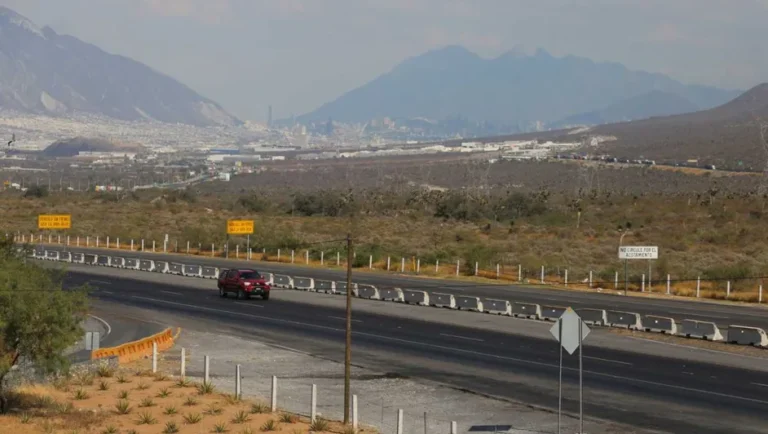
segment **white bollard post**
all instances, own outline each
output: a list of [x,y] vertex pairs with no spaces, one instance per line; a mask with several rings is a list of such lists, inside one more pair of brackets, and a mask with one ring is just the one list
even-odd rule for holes
[[242,396],[241,387],[241,365],[237,363],[236,368],[235,377],[235,395],[236,399],[240,400]]
[[405,260],[404,256],[401,260],[401,272],[402,274],[405,270]]
[[390,271],[391,265],[391,257],[388,256],[387,259],[387,266],[386,270],[389,271]]
[[273,412],[277,411],[277,377],[273,375],[272,379],[271,396],[271,411]]
[[518,266],[518,281],[521,282],[523,281],[522,269],[522,265],[520,263]]
[[500,277],[500,266],[497,262],[496,269],[496,279],[498,280]]
[[439,272],[439,260],[436,260],[435,269],[435,273],[438,274]]
[[153,341],[152,346],[152,372],[155,373],[157,372],[157,357],[158,353],[157,348],[157,343]]
[[456,421],[452,421],[451,423],[450,434],[457,434],[457,423]]
[[307,266],[309,263],[309,252],[307,249],[305,252],[305,262]]
[[100,244],[99,241],[99,236],[97,236],[96,239],[96,246],[98,249]]
[[545,268],[542,264],[541,269],[541,276],[540,280],[543,285],[545,282]]
[[614,289],[618,289],[618,282],[619,274],[617,270],[615,273],[614,285]]
[[182,346],[181,351],[180,374],[180,378],[184,379],[186,374],[186,350]]
[[398,409],[397,418],[397,427],[396,434],[403,434],[403,409]]
[[69,246],[70,246],[70,237],[71,236],[67,235],[66,240],[66,245]]
[[760,285],[759,286],[759,291],[758,302],[759,304],[763,302],[762,301],[763,288],[762,284]]
[[731,288],[731,282],[729,281],[727,281],[727,291],[726,298],[730,298]]
[[593,286],[593,272],[591,269],[589,272],[589,288],[591,289]]
[[215,257],[215,243],[212,243],[211,256],[211,257]]
[[134,241],[135,240],[131,239],[130,246],[130,250],[133,251],[134,251]]
[[152,242],[152,252],[155,253],[156,249],[156,243],[154,239]]
[[191,254],[190,253],[190,243],[191,242],[187,241],[186,250],[187,255]]
[[207,354],[204,357],[204,381],[209,383],[210,379],[210,358]]
[[420,272],[420,259],[417,259],[416,273],[419,274]]
[[277,262],[280,262],[281,251],[279,248],[277,251]]
[[312,384],[311,391],[311,422],[315,422],[317,414],[317,386],[314,384]]
[[645,292],[645,274],[642,274],[641,281],[641,292]]
[[475,266],[474,275],[477,276],[479,271],[479,263],[477,262],[476,261]]
[[671,294],[671,276],[669,273],[667,276],[667,290],[666,294],[669,295]]
[[697,276],[697,280],[696,295],[697,298],[700,298],[701,280],[700,276]]
[[295,261],[295,251],[293,250],[291,250],[291,263],[293,264]]
[[48,239],[48,244],[52,244],[52,236],[53,235],[49,234]]
[[567,288],[568,284],[568,269],[565,269],[564,274],[564,284]]
[[456,276],[459,276],[460,270],[460,260],[457,260],[456,267]]
[[338,266],[340,266],[340,252],[337,251],[336,259],[337,265]]
[[141,239],[141,244],[140,251],[144,252],[145,250],[145,246],[144,239]]
[[57,235],[57,244],[61,244],[61,235]]
[[236,245],[236,259],[239,259],[239,245]]
[[115,248],[120,249],[120,241],[119,236],[116,240],[116,245],[117,247]]
[[369,269],[372,269],[372,265],[373,263],[372,259],[372,255],[369,255]]
[[324,265],[324,251],[321,251],[320,259],[321,265]]
[[357,432],[358,428],[358,399],[357,395],[352,394],[352,426],[354,431]]
[[108,235],[106,238],[106,248],[109,249],[110,247],[110,238]]

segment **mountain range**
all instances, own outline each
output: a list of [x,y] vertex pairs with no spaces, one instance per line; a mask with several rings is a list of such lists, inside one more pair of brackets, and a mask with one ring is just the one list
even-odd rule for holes
[[51,27],[40,28],[28,19],[5,7],[0,7],[0,109],[9,109],[21,112],[57,115],[78,112],[97,114],[123,120],[149,120],[205,126],[242,124],[239,120],[225,111],[221,106],[173,79],[129,58],[111,54],[71,36],[57,34]]
[[541,128],[550,129],[576,124],[590,125],[681,113],[711,108],[726,102],[740,94],[739,90],[725,90],[707,86],[687,85],[661,74],[630,70],[618,63],[599,63],[575,56],[555,57],[541,49],[531,56],[512,51],[493,59],[485,59],[459,46],[448,46],[406,60],[390,71],[297,119],[304,123],[328,121],[361,122],[385,117],[396,118],[424,118],[438,120],[459,115],[477,122],[493,122],[520,126],[519,131]]

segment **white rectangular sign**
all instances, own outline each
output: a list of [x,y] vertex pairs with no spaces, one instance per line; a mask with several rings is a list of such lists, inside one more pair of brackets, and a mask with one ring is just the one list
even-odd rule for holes
[[658,259],[658,246],[620,246],[619,249],[619,259]]

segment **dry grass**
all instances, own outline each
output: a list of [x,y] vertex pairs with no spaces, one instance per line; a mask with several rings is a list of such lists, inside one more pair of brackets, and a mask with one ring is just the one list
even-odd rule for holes
[[[173,393],[162,398],[162,405],[142,406],[142,402],[153,400],[174,384],[174,380],[166,379],[147,384],[148,388],[139,391],[127,383],[112,383],[109,392],[100,391],[98,384],[79,386],[75,390],[82,390],[87,394],[87,398],[75,400],[72,394],[55,388],[35,385],[18,388],[11,395],[11,412],[0,416],[1,431],[18,434],[34,434],[45,433],[68,434],[75,432],[88,433],[125,433],[148,434],[184,432],[205,433],[216,432],[217,427],[233,433],[268,431],[281,434],[309,431],[310,422],[294,416],[289,423],[279,423],[281,414],[251,412],[252,400],[234,401],[221,394],[198,395],[195,388],[175,388]],[[195,410],[184,406],[186,399],[193,397],[198,403]],[[340,432],[340,424],[333,423],[326,429]],[[120,373],[126,377],[138,380],[134,369],[130,374]],[[129,391],[128,399],[118,399],[117,395]]]

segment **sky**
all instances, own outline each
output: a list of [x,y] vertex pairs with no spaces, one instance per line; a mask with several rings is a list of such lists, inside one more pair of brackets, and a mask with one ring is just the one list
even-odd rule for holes
[[494,57],[513,49],[531,51],[541,47],[556,56],[575,55],[598,61],[619,62],[632,69],[664,73],[683,82],[711,85],[731,89],[747,89],[768,79],[768,0],[265,0],[0,0],[0,5],[10,7],[40,25],[49,25],[59,33],[72,35],[112,53],[133,58],[177,79],[244,120],[265,121],[268,106],[272,104],[275,119],[303,114],[388,71],[405,59],[445,45],[462,45],[484,57]]

